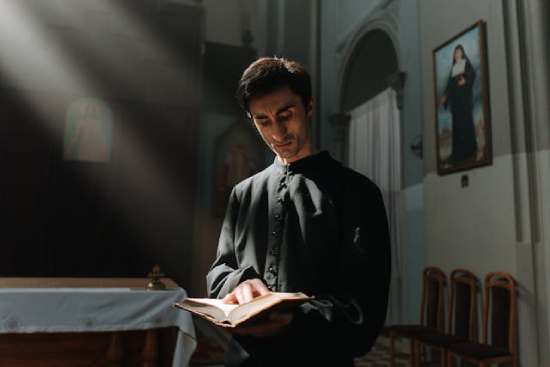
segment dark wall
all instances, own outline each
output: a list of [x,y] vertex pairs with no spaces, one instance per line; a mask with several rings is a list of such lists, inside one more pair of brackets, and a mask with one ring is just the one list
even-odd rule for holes
[[387,78],[398,70],[397,57],[392,41],[384,31],[380,30],[373,30],[365,35],[358,43],[347,67],[341,96],[342,110],[349,111],[375,96],[387,88],[388,84]]
[[235,95],[238,83],[243,72],[249,64],[257,58],[257,54],[256,49],[244,46],[241,47],[213,42],[205,42],[204,47],[203,69],[204,91],[203,103],[202,107],[205,112],[213,113],[230,114],[240,117],[244,115],[237,102]]
[[[52,3],[11,0],[12,18],[19,18],[20,32],[0,35],[0,107],[2,113],[0,128],[0,206],[6,218],[0,236],[3,252],[0,258],[0,276],[144,276],[156,262],[169,275],[182,283],[188,276],[188,254],[192,239],[192,217],[194,202],[196,146],[201,84],[202,11],[198,8],[155,1],[62,2],[64,9],[54,9]],[[63,159],[64,130],[69,108],[76,100],[91,97],[102,101],[112,112],[112,151],[108,162],[67,161]]]

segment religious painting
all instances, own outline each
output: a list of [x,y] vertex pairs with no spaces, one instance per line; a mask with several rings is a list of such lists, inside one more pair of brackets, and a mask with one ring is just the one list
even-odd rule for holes
[[238,183],[243,180],[262,170],[265,166],[265,161],[266,153],[264,145],[251,122],[246,120],[237,120],[216,140],[215,156],[213,199],[213,212],[216,217],[223,217],[232,188]]
[[111,157],[112,139],[112,114],[111,110],[106,103],[99,99],[95,98],[81,98],[72,103],[69,107],[67,111],[64,135],[64,160],[71,161],[109,162]]
[[490,115],[485,22],[479,21],[443,44],[433,51],[435,108],[437,169],[440,175],[492,164],[491,122]]

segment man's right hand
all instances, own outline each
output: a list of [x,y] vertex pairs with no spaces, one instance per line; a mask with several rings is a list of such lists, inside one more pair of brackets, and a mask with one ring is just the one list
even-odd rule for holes
[[257,297],[270,293],[269,289],[267,287],[262,280],[256,278],[247,280],[239,284],[232,292],[228,294],[223,298],[223,302],[227,304],[241,304],[246,303],[252,300]]

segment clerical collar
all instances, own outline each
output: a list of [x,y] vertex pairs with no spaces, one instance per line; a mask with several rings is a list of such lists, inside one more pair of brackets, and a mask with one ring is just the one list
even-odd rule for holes
[[332,159],[328,151],[320,151],[320,152],[310,155],[296,161],[286,164],[282,163],[276,156],[274,162],[274,166],[278,169],[282,171],[298,172],[305,170],[320,168],[328,163]]

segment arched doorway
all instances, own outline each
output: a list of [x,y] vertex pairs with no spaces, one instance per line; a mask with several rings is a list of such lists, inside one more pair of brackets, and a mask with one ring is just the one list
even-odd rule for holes
[[378,185],[382,192],[390,225],[390,232],[392,252],[392,276],[390,288],[390,296],[387,319],[387,324],[399,323],[402,319],[401,254],[401,227],[400,223],[402,182],[401,163],[401,129],[399,103],[402,80],[402,75],[399,71],[399,64],[395,44],[388,32],[380,28],[366,30],[352,45],[345,63],[340,92],[340,109],[349,118],[347,136],[344,152],[345,159],[350,167],[367,176]]
[[341,110],[347,112],[372,98],[387,88],[398,71],[398,63],[397,54],[392,40],[386,32],[380,29],[375,29],[368,32],[356,43],[346,64],[340,97]]

